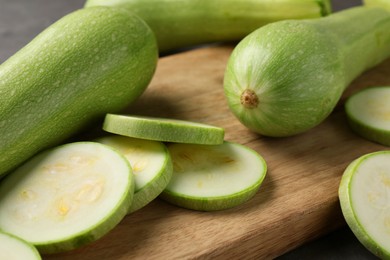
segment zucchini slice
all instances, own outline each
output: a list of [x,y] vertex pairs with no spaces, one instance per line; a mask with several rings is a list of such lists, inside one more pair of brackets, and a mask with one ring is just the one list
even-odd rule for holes
[[224,140],[224,130],[225,129],[209,125],[181,120],[162,118],[146,117],[122,115],[111,114],[107,114],[103,125],[103,129],[108,132],[131,137],[158,141],[183,143],[206,144],[222,144]]
[[109,147],[95,142],[78,142],[68,144],[40,153],[29,160],[4,179],[0,184],[0,229],[4,231],[15,235],[35,245],[41,253],[54,253],[71,250],[96,240],[101,237],[118,224],[126,214],[133,198],[134,182],[129,163],[123,156]]
[[0,233],[0,259],[26,260],[40,260],[41,258],[40,254],[34,246],[19,238],[13,235],[1,232]]
[[175,205],[190,209],[205,211],[210,211],[226,209],[239,205],[245,202],[255,195],[259,188],[266,174],[267,167],[263,158],[253,150],[238,144],[229,142],[225,142],[221,145],[210,146],[189,144],[172,144],[167,147],[171,153],[173,164],[173,175],[171,180],[167,187],[161,195],[161,198]]
[[135,192],[133,200],[128,213],[131,213],[143,207],[156,198],[165,188],[171,179],[172,173],[172,161],[166,146],[162,143],[157,141],[145,140],[121,136],[109,136],[98,139],[97,141],[116,149],[126,157],[132,167],[135,183]]
[[360,242],[370,251],[382,259],[390,259],[390,151],[379,151],[362,156],[354,161],[348,166],[343,175],[340,183],[339,192],[339,197],[342,211],[346,221],[352,231]]
[[385,145],[390,146],[390,87],[372,87],[360,91],[349,97],[345,104],[345,109],[349,124],[354,131],[359,135],[369,140]]

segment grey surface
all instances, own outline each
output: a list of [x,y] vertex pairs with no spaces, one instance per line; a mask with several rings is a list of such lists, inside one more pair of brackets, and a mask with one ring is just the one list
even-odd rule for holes
[[[45,28],[66,14],[82,7],[85,1],[81,0],[0,0],[0,62],[4,61],[14,53],[26,44],[35,36]],[[364,248],[357,240],[349,229],[346,227],[318,240],[311,242],[278,258],[283,260],[292,259],[376,259],[373,255]],[[334,10],[340,10],[352,6],[361,4],[361,0],[335,0],[333,4]]]

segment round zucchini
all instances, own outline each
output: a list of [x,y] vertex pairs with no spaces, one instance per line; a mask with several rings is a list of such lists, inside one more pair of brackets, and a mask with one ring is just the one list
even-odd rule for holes
[[350,125],[351,129],[364,138],[384,145],[390,146],[390,87],[385,86],[383,87],[372,87],[359,91],[348,98],[345,104],[345,109],[349,125]]
[[237,206],[249,200],[255,195],[262,183],[266,175],[267,167],[265,160],[255,151],[249,148],[239,144],[230,142],[225,142],[220,145],[206,145],[184,144],[177,143],[168,145],[168,149],[172,156],[173,168],[173,177],[160,197],[169,202],[175,205],[190,209],[204,211],[211,211],[227,209]]
[[224,129],[222,128],[206,124],[182,120],[164,118],[160,118],[141,116],[122,115],[114,114],[107,114],[103,125],[103,129],[108,132],[125,136],[136,138],[166,142],[168,142],[202,144],[208,144],[212,145],[221,144],[224,142]]
[[141,95],[149,83],[154,73],[158,56],[158,52],[154,35],[145,22],[125,10],[111,7],[95,7],[76,11],[64,17],[46,29],[22,49],[2,64],[0,70],[0,177],[42,149],[59,143],[102,117],[109,112],[119,111]]
[[364,155],[354,160],[345,170],[342,177],[339,188],[339,196],[342,212],[348,225],[359,241],[370,251],[381,259],[390,259],[390,241],[389,237],[390,231],[390,204],[389,200],[390,192],[390,151],[379,151]]
[[172,163],[170,155],[166,147],[163,143],[156,141],[139,139],[116,135],[112,136],[108,136],[97,139],[97,142],[107,145],[117,150],[124,155],[131,165],[135,183],[134,197],[131,205],[128,211],[128,214],[132,213],[145,206],[153,200],[165,189],[171,178],[172,174]]
[[380,8],[356,7],[323,18],[315,19],[282,21],[267,25],[255,31],[242,40],[234,50],[228,62],[224,80],[224,90],[231,110],[240,121],[250,129],[262,135],[279,137],[295,135],[307,131],[320,123],[332,112],[345,88],[362,72],[378,64],[390,56],[390,13]]
[[42,259],[39,253],[35,247],[27,242],[13,235],[1,232],[0,233],[0,259],[24,260],[40,260]]
[[13,234],[35,245],[41,254],[55,253],[74,249],[98,239],[115,227],[126,215],[133,198],[134,186],[134,180],[130,164],[125,157],[113,149],[105,145],[92,142],[77,142],[63,145],[40,153],[33,157],[2,181],[0,185],[0,229]]

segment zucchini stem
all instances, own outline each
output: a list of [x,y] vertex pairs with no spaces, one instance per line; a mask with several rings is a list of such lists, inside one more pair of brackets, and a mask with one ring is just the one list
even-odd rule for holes
[[245,89],[241,95],[241,103],[244,107],[249,109],[253,109],[257,107],[259,103],[259,100],[257,95],[253,90],[249,89]]

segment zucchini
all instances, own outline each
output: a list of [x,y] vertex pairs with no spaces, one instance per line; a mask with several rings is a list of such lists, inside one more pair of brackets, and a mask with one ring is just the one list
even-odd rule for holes
[[226,209],[235,207],[247,201],[253,197],[259,189],[266,175],[267,167],[265,160],[255,151],[245,146],[227,141],[220,145],[202,145],[177,143],[168,145],[168,149],[172,157],[173,167],[173,175],[169,183],[163,192],[160,197],[170,203],[188,209],[204,211],[213,211]]
[[341,95],[350,82],[367,69],[375,66],[390,56],[390,13],[380,8],[371,8],[360,6],[336,13],[324,18],[314,19],[281,21],[263,27],[250,34],[237,45],[229,59],[224,79],[224,90],[230,109],[241,122],[250,129],[262,135],[279,137],[294,135],[307,131],[322,122],[332,111],[339,100]]
[[390,11],[390,0],[363,0],[363,4],[366,6],[373,7],[381,7],[386,9]]
[[389,237],[390,231],[390,204],[389,200],[390,194],[390,151],[377,151],[360,157],[351,162],[344,172],[339,187],[339,195],[340,203],[343,215],[348,225],[359,241],[370,251],[381,259],[390,259],[390,241]]
[[163,143],[156,141],[137,139],[128,137],[118,136],[108,136],[97,139],[98,142],[109,146],[115,149],[125,156],[132,167],[132,171],[134,176],[135,184],[134,196],[133,201],[128,211],[128,214],[132,213],[145,206],[153,200],[164,190],[171,178],[172,174],[172,163],[170,155],[166,147]]
[[384,87],[372,87],[359,91],[348,98],[345,104],[345,109],[349,125],[350,125],[351,129],[364,138],[379,143],[383,145],[390,146],[390,89],[389,85]]
[[151,140],[166,142],[168,142],[202,144],[208,144],[212,145],[221,144],[224,142],[224,129],[219,127],[209,125],[200,123],[174,119],[124,115],[112,114],[107,114],[103,124],[103,130],[112,133],[130,137]]
[[148,23],[156,35],[160,51],[162,52],[179,48],[205,43],[224,41],[235,41],[241,39],[251,32],[263,25],[274,22],[279,20],[297,18],[310,18],[319,17],[330,13],[330,0],[281,0],[277,1],[271,0],[185,0],[87,0],[85,6],[108,5],[121,6],[129,9],[138,15]]
[[64,17],[42,32],[26,46],[2,64],[0,70],[0,177],[42,149],[59,143],[102,117],[107,113],[120,110],[137,98],[144,90],[154,74],[158,56],[158,51],[153,33],[144,21],[124,10],[111,7],[95,7],[76,11]]
[[130,164],[124,156],[108,146],[93,142],[77,142],[63,145],[42,152],[34,156],[6,177],[0,184],[0,229],[17,236],[33,244],[43,254],[62,252],[74,249],[98,239],[115,227],[126,215],[133,198],[134,186],[134,180]]
[[21,239],[13,235],[2,232],[0,232],[0,259],[23,260],[40,260],[42,259],[39,253],[36,248],[32,245]]

